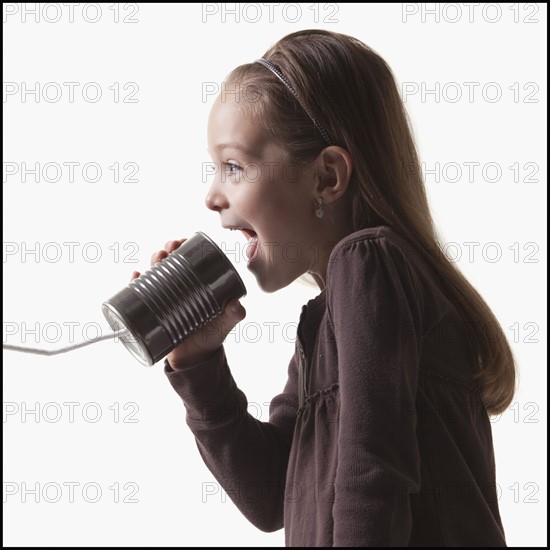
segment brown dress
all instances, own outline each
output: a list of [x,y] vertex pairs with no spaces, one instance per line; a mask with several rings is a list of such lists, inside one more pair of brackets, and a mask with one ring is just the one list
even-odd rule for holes
[[288,380],[284,388],[271,402],[269,422],[260,421],[247,412],[247,399],[232,377],[223,345],[208,360],[176,372],[165,361],[165,373],[186,407],[186,418],[204,462],[241,512],[259,529],[270,532],[284,527],[286,546],[506,546],[497,498],[491,424],[472,376],[475,364],[468,344],[469,332],[454,306],[442,292],[423,254],[388,226],[380,226],[357,231],[338,242],[331,252],[325,289],[303,307],[297,331],[296,348],[288,367]]

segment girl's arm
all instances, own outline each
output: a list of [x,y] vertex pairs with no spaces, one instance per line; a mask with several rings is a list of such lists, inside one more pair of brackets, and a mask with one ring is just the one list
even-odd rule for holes
[[333,506],[334,546],[407,546],[411,535],[411,513],[409,494],[420,489],[420,461],[416,435],[415,403],[422,328],[421,309],[415,281],[400,250],[385,239],[379,237],[352,242],[340,248],[329,265],[327,302],[329,318],[334,328],[337,343],[340,408],[338,444],[338,464],[335,483],[335,501]]
[[297,370],[296,355],[292,357],[288,369],[289,377],[283,392],[271,401],[269,422],[259,421],[247,412],[247,398],[236,385],[228,366],[223,344],[210,359],[184,369],[175,371],[165,361],[165,372],[170,382],[183,401],[186,411],[186,422],[193,433],[200,453],[208,468],[245,517],[262,531],[271,532],[283,528],[283,509],[286,472],[297,408]]

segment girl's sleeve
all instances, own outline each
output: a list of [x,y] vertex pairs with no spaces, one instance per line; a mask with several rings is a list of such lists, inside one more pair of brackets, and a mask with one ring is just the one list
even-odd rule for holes
[[199,452],[208,468],[235,504],[248,520],[261,530],[268,533],[283,528],[283,510],[286,473],[297,408],[297,371],[296,354],[292,357],[288,369],[289,376],[283,392],[271,400],[269,422],[263,422],[253,417],[247,410],[248,403],[244,394],[236,385],[229,368],[223,344],[210,359],[182,370],[174,371],[165,360],[165,372],[170,382],[183,401],[186,411],[186,422],[194,435]]
[[352,242],[340,247],[332,256],[328,269],[327,302],[329,319],[333,326],[337,344],[340,405],[338,444],[338,463],[335,482],[335,498],[333,506],[334,546],[408,546],[411,531],[411,511],[408,494],[420,489],[420,461],[415,430],[416,426],[415,402],[422,330],[421,303],[415,279],[408,262],[399,247],[380,237]]

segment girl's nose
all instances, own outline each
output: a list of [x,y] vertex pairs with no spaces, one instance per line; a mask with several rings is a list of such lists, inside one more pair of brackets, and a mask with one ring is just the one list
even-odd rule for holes
[[228,206],[226,197],[221,193],[213,186],[212,186],[205,198],[205,203],[207,208],[214,211],[219,211],[223,208],[225,208]]

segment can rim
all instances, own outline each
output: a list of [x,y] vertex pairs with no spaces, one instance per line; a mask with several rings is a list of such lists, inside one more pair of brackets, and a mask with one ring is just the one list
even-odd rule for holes
[[227,256],[215,242],[208,235],[201,231],[196,231],[195,234],[199,234],[215,247],[215,249],[227,264],[232,272],[236,278],[242,289],[242,297],[247,295],[246,287],[240,275],[232,263]]
[[104,310],[108,310],[113,313],[124,323],[124,325],[128,330],[131,336],[137,340],[140,348],[146,357],[146,363],[143,358],[145,357],[137,355],[130,345],[129,347],[121,336],[120,340],[128,351],[145,366],[153,366],[154,364],[153,358],[147,347],[144,344],[143,339],[139,337],[139,332],[133,324],[127,321],[126,317],[119,312],[119,310],[107,301],[102,304],[103,312],[109,323],[111,329],[115,330]]

